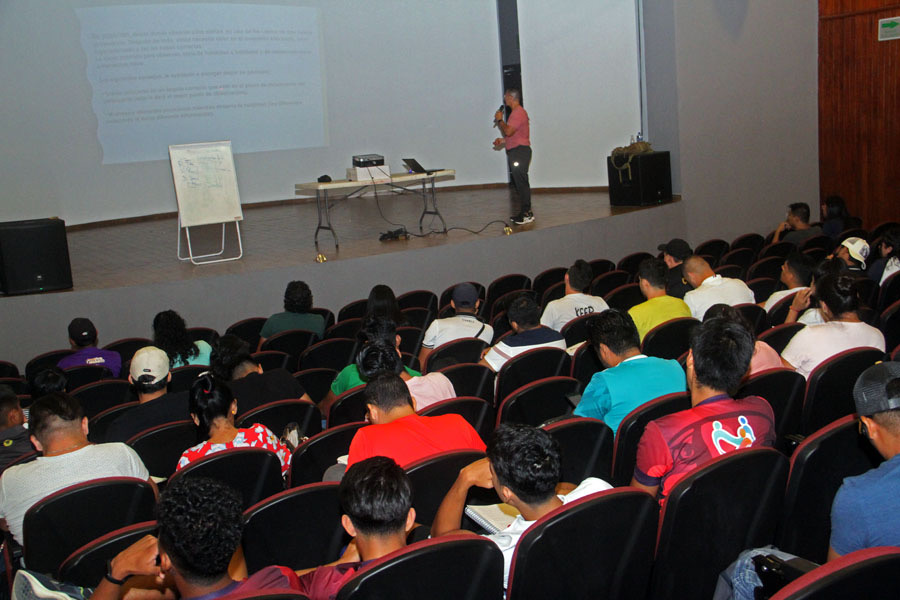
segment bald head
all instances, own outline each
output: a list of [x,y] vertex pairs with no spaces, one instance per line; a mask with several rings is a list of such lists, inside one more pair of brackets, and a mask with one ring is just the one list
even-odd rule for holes
[[714,272],[706,260],[699,256],[694,255],[686,259],[683,264],[683,270],[685,279],[696,289],[699,285],[709,277],[713,276]]

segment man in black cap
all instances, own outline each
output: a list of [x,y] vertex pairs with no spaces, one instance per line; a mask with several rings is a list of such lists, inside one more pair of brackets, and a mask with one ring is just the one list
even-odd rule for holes
[[88,318],[74,318],[68,326],[69,343],[75,352],[59,361],[57,365],[60,369],[64,369],[84,365],[97,365],[105,367],[110,371],[113,377],[119,377],[121,368],[121,357],[118,352],[97,348],[97,331],[93,323]]
[[666,291],[667,295],[678,298],[683,299],[685,294],[693,289],[684,277],[682,266],[682,262],[693,254],[693,251],[685,240],[678,238],[674,238],[667,243],[659,245],[657,249],[663,252],[663,258],[669,270],[667,276]]
[[434,349],[443,344],[458,339],[468,337],[477,337],[490,344],[493,337],[493,330],[491,326],[478,319],[477,312],[480,302],[478,291],[472,284],[467,282],[458,284],[454,289],[450,303],[456,314],[452,317],[432,321],[425,333],[419,355],[420,366],[424,367],[428,356]]

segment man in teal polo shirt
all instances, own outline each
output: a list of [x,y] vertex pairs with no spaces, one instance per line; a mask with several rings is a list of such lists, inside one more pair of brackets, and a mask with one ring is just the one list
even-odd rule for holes
[[638,331],[629,313],[616,309],[611,309],[598,314],[588,322],[588,328],[591,342],[606,369],[593,375],[575,411],[575,415],[603,420],[616,433],[623,418],[635,408],[662,395],[686,391],[685,372],[677,361],[645,356],[640,352]]

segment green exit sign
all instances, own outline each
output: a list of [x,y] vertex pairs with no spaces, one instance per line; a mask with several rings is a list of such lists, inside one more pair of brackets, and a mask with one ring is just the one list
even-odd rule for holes
[[878,25],[878,40],[881,41],[900,39],[900,17],[893,18],[888,18],[879,20]]

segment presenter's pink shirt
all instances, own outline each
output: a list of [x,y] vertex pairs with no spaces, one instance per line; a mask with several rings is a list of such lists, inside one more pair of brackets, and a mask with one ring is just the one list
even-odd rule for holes
[[511,112],[506,124],[515,129],[514,134],[506,138],[505,146],[508,151],[519,146],[530,146],[529,129],[529,121],[527,113],[524,108],[518,106]]

